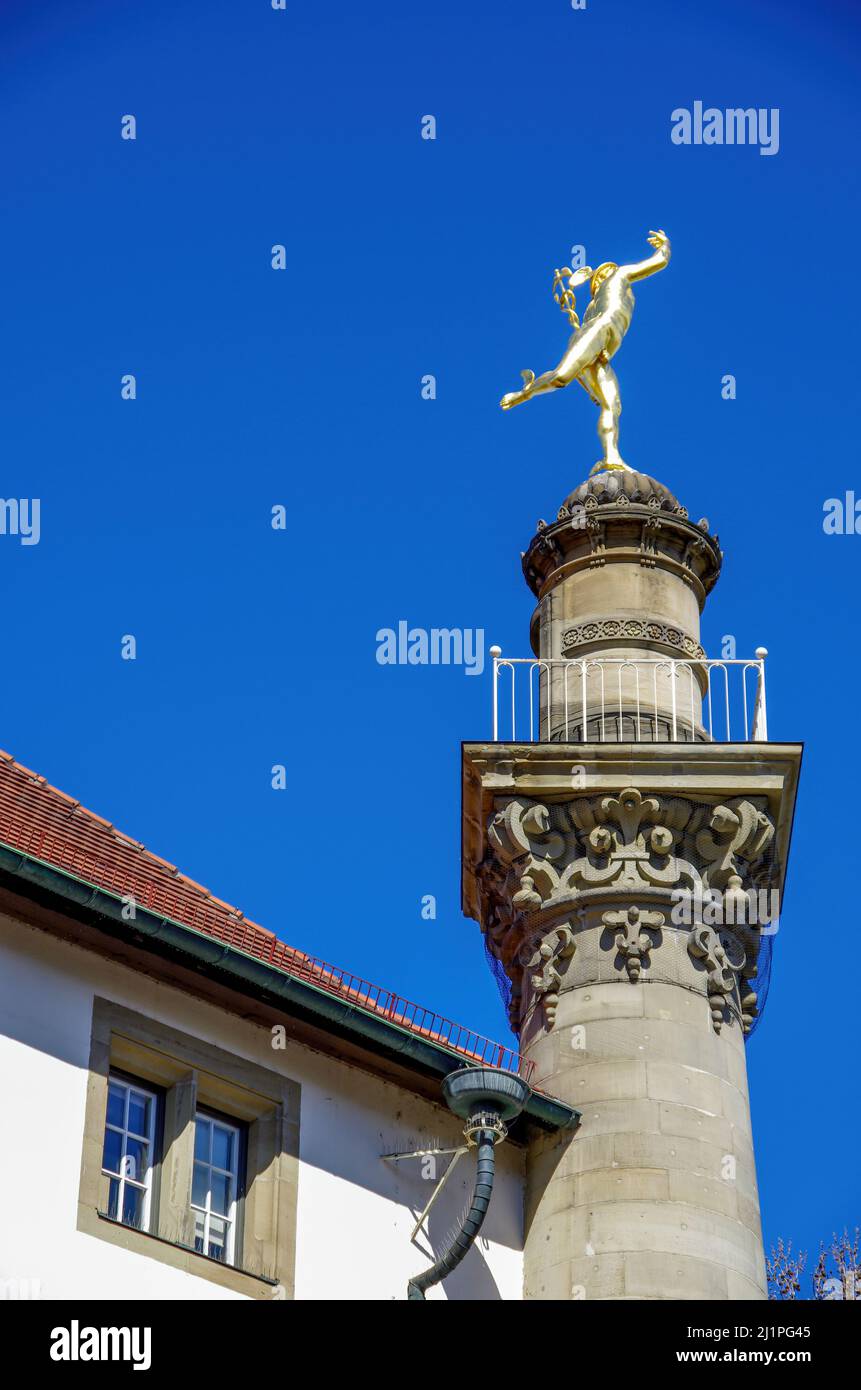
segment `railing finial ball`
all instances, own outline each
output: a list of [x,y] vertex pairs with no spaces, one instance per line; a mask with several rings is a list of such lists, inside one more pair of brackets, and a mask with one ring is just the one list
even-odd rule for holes
[[755,656],[761,660],[765,659],[768,655],[768,650],[764,647],[758,647],[755,651]]
[[501,647],[495,645],[490,647],[489,652],[490,656],[495,659],[500,657],[502,655],[502,651]]

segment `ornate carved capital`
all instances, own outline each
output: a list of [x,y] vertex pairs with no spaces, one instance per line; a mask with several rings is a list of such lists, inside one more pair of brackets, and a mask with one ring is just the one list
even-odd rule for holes
[[[763,798],[734,798],[721,802],[646,793],[631,785],[614,794],[546,802],[513,796],[500,798],[488,824],[485,858],[478,871],[483,922],[490,951],[500,960],[512,983],[512,1024],[517,1031],[527,1009],[541,1002],[548,1027],[553,1025],[561,989],[593,980],[616,979],[624,968],[632,981],[663,979],[701,990],[702,966],[715,1027],[723,1021],[728,1003],[748,1027],[757,1001],[747,982],[755,975],[760,931],[744,927],[717,933],[698,916],[679,925],[670,909],[681,888],[696,902],[717,894],[730,903],[743,900],[748,889],[768,883],[772,868],[769,855],[774,829]],[[690,930],[688,979],[678,978],[678,951],[664,956],[668,939],[685,941]],[[602,949],[577,950],[581,931],[607,936]]]

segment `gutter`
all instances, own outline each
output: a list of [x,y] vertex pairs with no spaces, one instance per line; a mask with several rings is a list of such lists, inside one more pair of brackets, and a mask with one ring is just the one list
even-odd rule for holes
[[[290,1011],[310,1015],[314,1021],[339,1028],[344,1034],[396,1059],[405,1058],[425,1072],[439,1078],[470,1064],[468,1056],[415,1033],[321,988],[186,925],[136,905],[133,923],[124,919],[122,898],[37,858],[0,842],[0,870],[94,915],[104,917],[128,932],[137,933],[173,952],[190,957],[229,977],[229,983],[245,994],[258,994],[263,991]],[[547,1130],[569,1130],[576,1127],[581,1112],[555,1098],[532,1091],[523,1113]]]

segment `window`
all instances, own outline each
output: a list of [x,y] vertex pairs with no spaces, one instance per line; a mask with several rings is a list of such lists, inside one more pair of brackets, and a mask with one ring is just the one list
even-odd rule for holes
[[149,1231],[151,1213],[156,1109],[157,1101],[155,1093],[112,1073],[109,1080],[102,1160],[102,1171],[109,1179],[108,1215],[119,1222],[143,1231]]
[[249,1297],[270,1299],[276,1286],[290,1299],[294,1292],[301,1090],[297,1082],[152,1017],[96,996],[94,1004],[78,1202],[78,1231]]
[[194,1216],[194,1246],[196,1251],[229,1264],[234,1263],[236,1240],[237,1208],[239,1193],[240,1149],[241,1132],[238,1128],[213,1115],[198,1110],[195,1116],[194,1162],[193,1167],[191,1205]]

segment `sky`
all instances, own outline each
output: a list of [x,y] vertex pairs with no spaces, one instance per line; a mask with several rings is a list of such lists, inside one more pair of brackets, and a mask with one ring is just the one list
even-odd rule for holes
[[[858,438],[859,10],[850,2],[590,0],[578,11],[566,0],[389,0],[376,4],[200,0],[5,0],[0,9],[2,319],[0,421],[2,498],[40,499],[38,543],[0,534],[4,645],[0,746],[288,941],[503,1041],[512,1041],[476,926],[460,913],[460,743],[491,736],[491,677],[454,666],[380,665],[377,632],[398,626],[474,630],[509,654],[526,656],[533,601],[520,572],[520,551],[596,460],[595,412],[583,392],[565,392],[503,414],[498,398],[559,358],[568,330],[550,296],[551,274],[582,244],[591,263],[639,259],[655,226],[673,238],[669,271],[638,287],[635,323],[619,355],[623,454],[718,530],[727,559],[702,621],[707,652],[734,635],[739,656],[767,646],[770,737],[806,743],[799,801],[768,1010],[747,1050],[766,1246],[781,1236],[808,1250],[860,1219],[854,797],[861,768],[856,713],[861,534],[825,532],[829,500],[861,492]],[[779,111],[777,148],[673,143],[672,112],[695,104]]]

